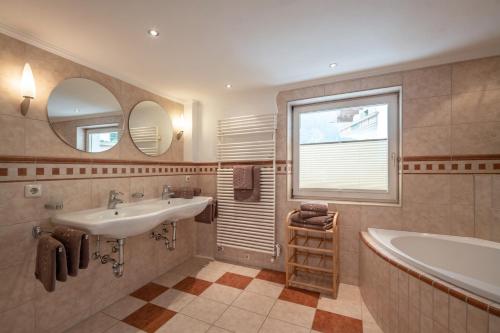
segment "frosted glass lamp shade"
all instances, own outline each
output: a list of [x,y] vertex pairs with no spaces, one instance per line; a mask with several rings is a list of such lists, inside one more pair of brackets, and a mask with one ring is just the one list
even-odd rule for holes
[[23,70],[22,77],[21,87],[22,97],[26,98],[30,98],[34,99],[36,96],[36,92],[34,79],[32,71],[30,66],[29,63],[26,63]]

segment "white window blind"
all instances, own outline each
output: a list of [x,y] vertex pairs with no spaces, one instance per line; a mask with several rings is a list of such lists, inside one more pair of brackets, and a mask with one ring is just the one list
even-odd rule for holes
[[293,196],[299,198],[314,198],[356,201],[397,202],[399,189],[398,161],[399,149],[399,92],[377,94],[373,91],[360,92],[361,97],[336,99],[326,102],[301,104],[292,108],[293,124],[292,130],[293,160]]

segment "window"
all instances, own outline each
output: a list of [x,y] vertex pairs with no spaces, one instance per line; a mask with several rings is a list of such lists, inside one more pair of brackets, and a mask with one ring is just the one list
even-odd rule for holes
[[400,88],[388,88],[334,96],[318,99],[289,102],[291,112],[293,172],[292,195],[296,198],[312,198],[345,201],[355,201],[397,203],[399,196],[399,181],[398,164],[400,134],[399,132]]
[[90,152],[100,152],[105,151],[117,144],[120,138],[120,134],[121,130],[119,129],[118,124],[107,124],[103,125],[87,126],[77,127],[77,146],[80,147],[82,143],[78,136],[83,136],[85,139],[85,151]]

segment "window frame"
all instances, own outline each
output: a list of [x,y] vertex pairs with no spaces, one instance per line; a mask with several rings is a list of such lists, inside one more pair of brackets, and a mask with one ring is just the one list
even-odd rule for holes
[[[298,100],[288,102],[288,158],[292,163],[292,173],[288,178],[288,187],[289,199],[294,200],[315,199],[333,202],[384,205],[400,205],[401,199],[401,184],[402,180],[401,173],[402,139],[402,86],[395,86],[386,88],[374,89],[314,98]],[[393,94],[397,95],[388,111],[388,171],[389,191],[365,190],[314,189],[302,189],[298,188],[300,167],[299,142],[299,127],[298,120],[301,113],[322,110],[317,107],[322,106],[328,109],[328,104],[336,108],[348,106],[365,105],[370,102]]]

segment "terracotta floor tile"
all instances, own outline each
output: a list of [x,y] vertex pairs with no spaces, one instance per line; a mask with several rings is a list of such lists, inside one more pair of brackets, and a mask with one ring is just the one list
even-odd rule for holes
[[139,289],[130,294],[132,296],[149,302],[164,292],[168,290],[168,288],[164,286],[154,283],[150,282]]
[[227,272],[225,274],[216,281],[216,283],[236,288],[244,290],[250,283],[253,279],[253,278],[233,273]]
[[186,277],[186,278],[179,282],[174,286],[175,289],[189,293],[198,296],[202,293],[208,288],[209,288],[212,283],[207,281],[191,277]]
[[263,269],[257,274],[256,278],[272,282],[283,284],[285,284],[286,280],[286,274],[283,272],[276,271],[267,269]]
[[279,299],[299,304],[316,308],[319,300],[320,293],[296,288],[284,288],[279,297]]
[[123,321],[124,322],[149,333],[153,333],[176,314],[176,312],[172,311],[156,305],[148,303],[125,318]]
[[349,317],[320,310],[316,310],[312,328],[314,330],[325,333],[362,333],[362,322],[361,320]]

